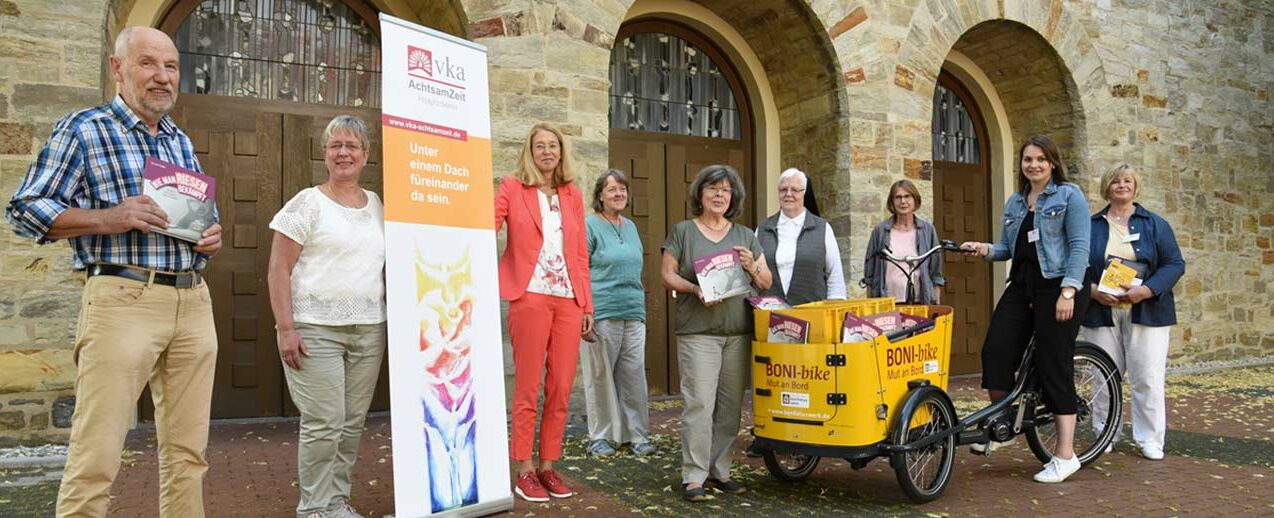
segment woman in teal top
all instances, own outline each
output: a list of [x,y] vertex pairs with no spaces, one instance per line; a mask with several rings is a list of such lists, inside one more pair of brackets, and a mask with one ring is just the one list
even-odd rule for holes
[[623,170],[611,169],[596,182],[593,194],[593,214],[585,219],[593,294],[605,294],[595,298],[595,326],[593,334],[585,336],[581,346],[589,439],[587,450],[590,455],[605,457],[617,453],[611,441],[618,445],[626,444],[638,456],[654,453],[655,447],[648,442],[648,405],[645,369],[645,305],[642,281],[643,248],[635,223],[621,215],[628,203],[628,180]]

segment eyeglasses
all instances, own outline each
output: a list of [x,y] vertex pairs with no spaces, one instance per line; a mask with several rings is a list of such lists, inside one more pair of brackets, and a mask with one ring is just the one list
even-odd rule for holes
[[913,196],[909,194],[899,194],[892,197],[895,202],[907,201],[913,199]]
[[358,143],[346,143],[337,142],[333,143],[330,143],[325,146],[328,151],[338,152],[342,149],[347,149],[351,151],[358,151],[362,149],[362,145]]
[[726,194],[731,194],[732,190],[730,187],[726,186],[721,187],[717,186],[709,186],[705,188],[705,190],[713,193]]
[[532,149],[537,152],[552,151],[557,151],[561,148],[559,144],[547,144],[549,145],[541,144],[535,144]]
[[780,188],[779,191],[780,194],[799,194],[805,192],[806,189],[802,188],[799,189],[795,188]]

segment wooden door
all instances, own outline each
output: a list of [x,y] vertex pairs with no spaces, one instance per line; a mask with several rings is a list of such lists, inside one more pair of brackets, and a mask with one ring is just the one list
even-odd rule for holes
[[702,168],[714,164],[727,164],[738,170],[749,192],[742,215],[734,219],[738,223],[753,227],[756,220],[751,189],[754,183],[744,143],[740,141],[679,136],[612,129],[610,141],[610,166],[624,170],[630,177],[630,202],[628,212],[641,234],[644,251],[643,282],[646,293],[647,330],[646,359],[647,381],[651,395],[679,394],[679,381],[675,334],[675,299],[663,286],[660,273],[663,242],[672,226],[689,217],[688,190],[696,175]]
[[[368,164],[362,175],[362,186],[381,195],[380,111],[311,105],[289,102],[183,94],[171,116],[191,138],[204,171],[218,179],[217,202],[223,228],[223,247],[205,271],[211,293],[219,346],[212,406],[212,418],[268,417],[299,414],[289,397],[278,354],[273,315],[268,303],[267,268],[273,234],[268,224],[278,210],[299,191],[327,180],[321,134],[332,117],[339,114],[359,115],[369,127],[371,146]],[[383,365],[371,410],[389,409],[387,365]],[[153,421],[153,409],[148,394],[142,398],[141,419]]]
[[[325,152],[322,134],[328,123],[335,116],[345,114],[358,116],[367,124],[371,146],[367,164],[360,177],[360,186],[376,193],[383,198],[383,185],[380,110],[359,109],[308,105],[294,105],[305,109],[283,114],[282,169],[282,191],[284,200],[289,200],[300,190],[326,182],[328,174],[324,160]],[[388,357],[386,353],[370,408],[371,412],[389,410]],[[294,416],[299,414],[285,386],[283,391],[284,403],[282,415]]]
[[610,145],[610,167],[624,170],[630,180],[630,201],[625,214],[634,221],[642,240],[643,252],[643,270],[642,281],[645,292],[646,322],[646,370],[648,386],[651,394],[662,395],[669,393],[667,374],[669,370],[668,355],[668,322],[671,314],[668,310],[669,297],[662,283],[660,272],[662,253],[661,249],[668,225],[664,202],[666,185],[665,170],[665,149],[662,143],[647,139],[612,139]]
[[[991,236],[991,213],[996,208],[990,206],[990,164],[987,136],[980,112],[965,88],[954,78],[944,73],[940,78],[940,84],[957,95],[963,103],[976,133],[978,148],[977,160],[967,158],[964,162],[933,160],[936,229],[941,239],[948,239],[958,243],[966,241],[993,241],[997,236]],[[993,298],[991,263],[979,259],[946,252],[943,256],[944,273],[947,282],[942,302],[954,308],[951,365],[953,375],[981,372],[980,352],[990,320]]]
[[[285,384],[276,346],[273,317],[269,304],[266,274],[272,232],[268,228],[269,221],[281,206],[281,154],[283,134],[282,115],[214,97],[184,94],[173,112],[174,121],[190,136],[205,172],[217,179],[217,201],[223,233],[223,247],[209,264],[205,274],[212,298],[218,341],[218,352],[211,416],[218,418],[278,416],[281,412]],[[144,397],[144,408],[149,410],[149,397]],[[144,410],[143,418],[152,418],[153,414]]]

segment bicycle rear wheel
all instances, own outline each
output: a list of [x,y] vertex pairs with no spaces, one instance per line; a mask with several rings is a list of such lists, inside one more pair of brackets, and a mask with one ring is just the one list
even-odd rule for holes
[[[1077,421],[1074,440],[1074,450],[1082,465],[1086,466],[1099,457],[1112,442],[1122,415],[1122,392],[1121,377],[1113,362],[1104,351],[1091,343],[1077,342],[1074,357],[1074,381],[1078,398]],[[1057,449],[1057,432],[1053,415],[1041,405],[1037,408],[1033,425],[1025,431],[1030,449],[1040,461],[1046,463],[1050,461]]]

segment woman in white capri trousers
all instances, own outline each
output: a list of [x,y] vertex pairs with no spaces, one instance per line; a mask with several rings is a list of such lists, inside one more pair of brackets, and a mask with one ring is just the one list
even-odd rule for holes
[[[1091,217],[1090,263],[1087,274],[1093,300],[1098,304],[1090,304],[1084,318],[1081,337],[1105,349],[1126,377],[1132,389],[1132,414],[1133,436],[1141,454],[1148,459],[1161,460],[1164,454],[1166,423],[1164,385],[1171,326],[1177,323],[1172,289],[1184,273],[1185,263],[1171,227],[1162,217],[1133,202],[1139,191],[1139,181],[1134,169],[1125,163],[1111,169],[1102,178],[1102,195],[1110,204]],[[1145,271],[1140,284],[1127,286],[1124,294],[1118,295],[1100,291],[1098,283],[1110,256],[1142,264]]]

